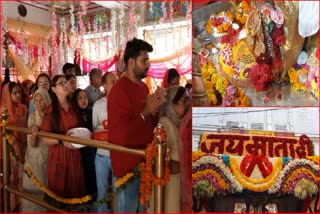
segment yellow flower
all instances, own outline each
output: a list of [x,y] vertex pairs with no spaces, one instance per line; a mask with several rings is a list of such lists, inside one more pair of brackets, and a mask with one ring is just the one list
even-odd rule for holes
[[290,80],[291,83],[296,83],[298,80],[298,73],[292,66],[288,71],[288,73]]
[[134,176],[134,174],[130,172],[128,173],[121,178],[116,181],[115,184],[116,187],[119,187],[125,183],[133,176]]
[[242,99],[240,101],[240,106],[242,107],[246,107],[250,106],[250,98],[246,96],[242,97]]
[[216,85],[217,79],[218,81],[219,75],[216,73],[211,76],[211,81],[213,85]]
[[226,96],[226,89],[229,85],[228,81],[223,77],[219,77],[216,83],[216,90],[220,92],[221,96],[224,97]]
[[202,79],[206,80],[210,79],[210,75],[211,75],[209,71],[206,69],[207,70],[203,70],[202,73]]
[[230,187],[229,185],[222,176],[223,175],[221,175],[216,171],[212,169],[204,169],[206,170],[199,171],[193,174],[192,175],[192,179],[194,180],[198,178],[203,177],[210,174],[211,175],[212,175],[216,178],[218,182],[220,187],[224,190],[228,190]]
[[210,94],[212,93],[208,94],[208,97],[210,101],[211,101],[213,105],[217,105],[218,103],[218,99],[217,99],[215,94]]
[[207,154],[205,153],[200,150],[198,151],[193,151],[192,154],[192,162],[194,162],[203,156]]
[[224,65],[222,66],[224,71],[230,75],[233,76],[235,75],[235,70],[231,67],[227,65]]
[[206,31],[210,34],[214,33],[213,32],[213,27],[210,19],[209,19],[206,25]]
[[91,200],[92,198],[92,196],[91,195],[87,195],[81,198],[63,198],[59,196],[52,192],[52,191],[42,184],[42,183],[37,177],[32,175],[33,174],[31,169],[28,166],[27,168],[26,166],[25,171],[31,178],[36,185],[44,192],[49,196],[57,201],[67,204],[78,204],[85,203]]
[[270,175],[269,174],[266,178],[260,179],[253,179],[249,177],[248,177],[242,173],[238,162],[236,158],[232,157],[230,159],[230,164],[233,174],[241,185],[247,189],[250,190],[258,192],[262,192],[268,190],[277,180],[279,176],[282,169],[282,158],[278,158],[276,162]]
[[208,71],[211,75],[212,74],[216,73],[215,67],[213,65],[209,66],[211,65],[208,65]]
[[243,80],[247,78],[245,75],[244,71],[246,70],[244,69],[243,68],[240,72],[239,76],[241,77],[239,78]]
[[210,81],[207,80],[205,81],[206,89],[213,89],[214,88],[214,84]]

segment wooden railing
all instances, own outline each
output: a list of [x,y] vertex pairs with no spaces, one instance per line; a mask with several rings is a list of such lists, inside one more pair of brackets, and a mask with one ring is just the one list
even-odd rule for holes
[[[32,134],[31,128],[26,128],[9,125],[4,125],[2,129],[2,142],[3,158],[2,167],[3,171],[2,186],[2,195],[3,205],[2,212],[10,212],[10,194],[14,194],[38,204],[50,210],[57,212],[67,212],[51,205],[45,201],[30,194],[24,191],[18,190],[17,188],[10,186],[9,181],[9,149],[7,145],[6,132],[9,131],[14,131],[23,133],[28,134]],[[132,149],[117,145],[106,142],[96,140],[79,138],[75,137],[51,133],[49,132],[39,131],[38,136],[43,137],[55,139],[88,146],[122,152],[141,156],[145,156],[145,151],[138,149]],[[156,176],[160,178],[164,176],[164,157],[165,159],[164,151],[166,151],[166,144],[157,144],[158,154],[155,161],[155,168]],[[154,212],[161,213],[159,212],[164,212],[164,187],[163,187],[155,183],[155,208]],[[2,124],[7,124],[8,115],[6,109],[2,113]]]

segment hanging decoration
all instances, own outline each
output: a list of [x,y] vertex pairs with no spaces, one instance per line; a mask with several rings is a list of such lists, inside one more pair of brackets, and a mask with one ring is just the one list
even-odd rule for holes
[[172,0],[169,4],[169,14],[171,25],[173,25],[173,14],[174,10],[173,6],[173,2]]
[[116,24],[117,10],[112,8],[111,11],[111,33],[112,31],[111,40],[112,48],[115,48],[117,46],[116,41]]
[[133,39],[134,35],[134,33],[136,25],[136,18],[134,10],[135,4],[134,2],[131,2],[130,14],[129,14],[130,16],[129,27],[130,25],[129,30],[129,35],[128,33],[129,37],[128,40],[129,40]]
[[53,73],[58,73],[57,67],[58,63],[57,48],[57,43],[56,39],[57,31],[57,16],[55,12],[56,10],[54,2],[52,2],[52,21],[51,26],[52,24],[51,39],[51,46],[53,50],[52,53],[52,62],[51,66]]
[[154,11],[153,10],[153,2],[151,0],[149,3],[149,11],[152,15]]
[[[75,24],[74,7],[73,2],[70,2],[70,11],[69,9],[70,17],[70,33],[71,33],[69,37],[68,38],[68,47],[66,51],[66,55],[68,56],[68,55],[73,57],[74,55],[74,50],[76,46],[75,36],[76,36]],[[68,57],[67,58],[68,60]]]
[[135,12],[136,17],[135,28],[134,36],[137,37],[138,33],[138,27],[141,26],[141,11],[145,10],[144,9],[144,5],[140,3],[139,4],[138,8],[137,6]]
[[75,35],[76,34],[75,29],[75,22],[74,11],[74,7],[73,2],[70,2],[70,11],[69,9],[70,17],[70,31],[72,35]]
[[84,23],[84,17],[87,13],[87,3],[86,1],[82,1],[80,2],[81,12],[79,14],[80,33],[80,40],[79,53],[80,61],[80,65],[82,65],[83,56],[84,52],[83,48],[84,44],[84,40],[83,37],[86,31]]
[[40,67],[42,66],[43,62],[43,52],[42,54],[43,46],[43,39],[41,39],[40,45],[39,45],[37,50],[38,54],[38,60]]
[[[8,4],[4,1],[2,1],[1,4],[2,4],[1,13],[1,27],[2,25],[1,34],[1,38],[0,40],[2,46],[4,39],[7,29],[7,11],[6,4]],[[2,62],[4,63],[4,66],[6,66],[6,52],[2,50],[0,52],[0,58],[1,68],[3,67]]]
[[164,0],[161,5],[161,7],[163,15],[161,19],[160,18],[160,23],[164,23],[166,21],[167,15],[166,4]]
[[62,66],[66,61],[67,63],[66,48],[66,42],[67,44],[66,37],[66,23],[65,18],[60,18],[60,34],[59,41],[60,41],[59,48],[59,65]]
[[93,61],[89,59],[84,58],[82,62],[83,71],[85,72],[89,72],[94,68],[98,68],[105,71],[110,70],[110,68],[116,64],[117,60],[117,55],[114,55],[114,56],[109,59],[108,59],[101,61]]
[[[189,32],[191,28],[191,24],[192,16],[191,17],[192,13],[192,5],[190,1],[189,4],[187,7],[188,8],[186,13],[187,25],[187,31]],[[187,37],[190,37],[189,33],[188,35],[187,33]]]
[[121,49],[124,45],[125,44],[125,40],[124,35],[125,35],[124,31],[125,31],[124,27],[125,13],[124,8],[121,8],[119,14],[118,18],[119,22],[119,42],[117,47],[116,45],[117,49]]

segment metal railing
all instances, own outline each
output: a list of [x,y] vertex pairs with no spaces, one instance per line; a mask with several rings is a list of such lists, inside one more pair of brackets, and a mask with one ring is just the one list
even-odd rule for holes
[[[2,183],[3,209],[2,207],[3,212],[10,212],[10,194],[15,194],[25,199],[29,200],[46,208],[53,211],[58,212],[67,212],[64,210],[62,210],[51,205],[45,201],[34,196],[24,191],[19,190],[9,185],[9,149],[7,145],[6,132],[9,131],[14,131],[29,134],[33,133],[31,128],[26,128],[9,125],[5,125],[8,119],[8,113],[5,108],[2,112],[2,122],[3,126],[2,131],[2,140],[3,160],[2,164],[3,174]],[[49,132],[39,131],[38,134],[39,137],[43,137],[55,139],[88,146],[122,152],[141,156],[145,156],[145,151],[140,149],[132,149],[102,141],[95,140],[89,139],[91,140],[76,137],[57,134],[51,133]],[[158,152],[155,162],[155,176],[162,178],[164,175],[164,163],[166,147],[165,143],[157,144],[157,148]],[[154,212],[159,213],[164,211],[164,187],[157,184],[156,183],[154,187],[155,208]]]

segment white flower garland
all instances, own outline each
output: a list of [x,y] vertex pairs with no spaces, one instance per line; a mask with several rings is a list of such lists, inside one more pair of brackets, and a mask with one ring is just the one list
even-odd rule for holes
[[[80,15],[79,20],[80,18],[80,24],[81,30],[80,28],[81,33],[81,37],[79,46],[80,46],[79,52],[80,62],[80,67],[82,67],[83,58],[84,52],[84,47],[83,49],[84,41],[83,36],[85,33],[85,25],[83,21],[83,15],[84,17],[87,13],[87,2],[85,1],[80,1],[80,3],[81,11],[79,15]],[[90,51],[89,52],[90,54]]]
[[65,55],[67,54],[66,47],[67,40],[66,35],[66,23],[65,18],[60,18],[60,36],[59,41],[60,39],[59,52],[59,58],[60,62],[59,65],[64,65],[62,64],[66,63],[67,56]]
[[112,47],[115,51],[116,49],[116,45],[117,47],[116,40],[116,19],[117,13],[116,9],[112,8],[111,11],[111,33],[112,31],[111,40]]
[[136,17],[134,32],[134,37],[137,37],[138,35],[138,27],[142,24],[140,23],[141,21],[141,11],[142,11],[140,7],[137,11],[136,9],[136,14],[135,19]]
[[70,26],[70,31],[72,35],[75,35],[76,31],[75,33],[75,25],[74,27],[75,21],[74,10],[74,6],[72,2],[70,2],[70,11],[69,9],[70,15],[70,22],[71,28]]
[[229,167],[227,167],[223,160],[217,156],[209,155],[211,156],[204,156],[197,160],[198,161],[193,162],[192,167],[192,168],[196,169],[195,168],[204,164],[213,164],[220,169],[230,182],[231,183],[231,187],[230,190],[235,193],[237,192],[241,192],[243,191],[243,187],[242,186],[237,180],[232,173]]
[[293,168],[297,166],[303,166],[308,165],[312,167],[312,169],[313,169],[318,172],[319,170],[319,165],[312,161],[305,159],[295,159],[288,162],[280,173],[280,174],[275,184],[272,185],[268,191],[269,194],[275,193],[279,191],[280,190],[280,186],[286,174]]
[[55,69],[57,69],[58,61],[56,38],[57,32],[57,16],[55,12],[56,9],[55,8],[54,2],[53,1],[52,10],[52,21],[51,26],[52,24],[51,41],[52,47],[53,49],[51,53],[52,53],[52,59],[51,68],[53,73],[57,73],[58,73],[58,70],[55,72]]
[[129,29],[128,40],[129,40],[133,39],[134,35],[134,34],[136,23],[135,7],[135,3],[133,2],[131,2],[131,6],[129,14]]
[[173,1],[170,1],[169,6],[169,14],[171,25],[173,25],[173,11],[174,13],[173,5]]
[[118,18],[119,22],[119,47],[116,48],[118,48],[122,47],[125,42],[124,35],[124,29],[125,31],[124,25],[124,21],[125,13],[124,8],[121,8],[119,14]]
[[[187,32],[188,32],[189,32],[191,28],[192,18],[192,5],[190,1],[188,6],[188,3],[186,3],[188,9],[186,14],[187,24]],[[188,33],[187,34],[188,39],[189,38],[192,36]]]

